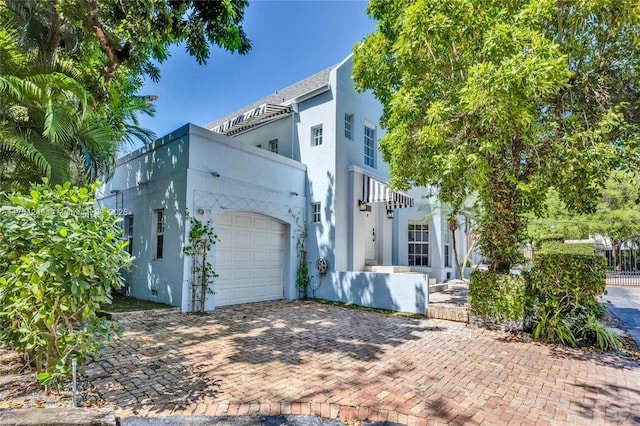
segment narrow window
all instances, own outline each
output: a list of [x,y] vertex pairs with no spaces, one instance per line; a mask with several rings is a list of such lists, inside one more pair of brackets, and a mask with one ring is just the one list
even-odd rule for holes
[[154,210],[155,223],[154,232],[154,242],[155,244],[154,259],[159,260],[163,258],[163,240],[165,228],[165,216],[164,209]]
[[127,251],[131,256],[133,253],[133,223],[134,217],[131,213],[130,215],[125,216],[125,223],[124,236],[128,243],[127,247]]
[[420,223],[408,223],[408,264],[412,266],[429,266],[429,229],[428,224]]
[[321,220],[321,203],[317,202],[319,203],[314,203],[313,202],[311,211],[312,215],[311,220],[314,223],[319,223]]
[[322,144],[323,134],[322,125],[318,125],[320,126],[316,126],[311,129],[311,145],[314,146],[318,146]]
[[371,167],[375,167],[375,129],[366,125],[365,124],[364,131],[364,164]]
[[278,140],[276,139],[269,141],[269,147],[270,151],[274,153],[278,153]]
[[352,133],[353,125],[353,121],[354,117],[353,114],[345,113],[344,133],[346,138],[350,140],[353,140],[353,131]]
[[451,267],[451,232],[449,229],[445,229],[444,232],[444,267]]

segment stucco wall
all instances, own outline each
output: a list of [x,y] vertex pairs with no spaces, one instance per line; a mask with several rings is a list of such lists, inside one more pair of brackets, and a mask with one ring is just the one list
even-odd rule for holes
[[[287,249],[285,255],[285,298],[292,299],[298,296],[295,284],[297,264],[297,255],[295,233],[299,225],[296,221],[296,217],[300,219],[300,225],[304,226],[307,204],[305,195],[306,179],[306,167],[300,163],[244,142],[214,133],[197,126],[190,125],[190,145],[187,196],[187,204],[196,217],[203,221],[210,220],[215,230],[218,225],[218,216],[223,213],[240,212],[252,212],[272,218],[286,225]],[[184,297],[182,303],[182,310],[190,310],[189,282],[191,272],[187,262],[184,269]],[[206,310],[214,309],[215,304],[215,294],[207,298]],[[216,247],[214,246],[209,257],[216,269]],[[202,208],[203,214],[197,213]]]
[[379,308],[402,312],[407,312],[424,315],[428,304],[428,279],[426,274],[402,273],[395,273],[391,274],[348,271],[338,271],[329,274],[313,283],[317,288],[314,293],[315,297],[329,300],[352,303],[362,306]]
[[[151,144],[119,159],[113,177],[100,189],[105,198],[98,197],[99,204],[115,210],[119,215],[132,214],[134,218],[133,235],[133,249],[134,263],[130,271],[123,273],[132,296],[145,300],[150,300],[180,306],[182,298],[183,262],[182,246],[184,239],[184,210],[186,206],[186,186],[189,143],[188,138],[188,127],[183,127]],[[164,208],[166,217],[163,260],[154,260],[154,210]],[[110,194],[117,189],[120,194]]]

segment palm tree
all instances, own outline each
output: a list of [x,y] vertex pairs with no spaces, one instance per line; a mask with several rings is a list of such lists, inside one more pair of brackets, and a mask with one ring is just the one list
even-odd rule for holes
[[[0,189],[28,187],[28,183],[47,177],[52,184],[70,181],[75,184],[84,184],[95,181],[99,176],[108,176],[113,168],[118,147],[123,143],[139,139],[148,144],[156,136],[148,130],[140,128],[136,114],[140,112],[153,116],[154,110],[149,99],[135,94],[142,83],[139,79],[124,75],[109,88],[92,83],[85,68],[84,76],[74,67],[72,62],[56,54],[60,46],[59,40],[72,37],[49,29],[60,25],[60,16],[55,13],[46,14],[46,9],[19,7],[9,8],[7,2],[0,1],[0,18],[3,24],[0,30],[0,167]],[[98,96],[98,102],[86,87],[92,87],[91,92]],[[59,42],[50,42],[51,37]],[[16,6],[27,4],[20,2]]]

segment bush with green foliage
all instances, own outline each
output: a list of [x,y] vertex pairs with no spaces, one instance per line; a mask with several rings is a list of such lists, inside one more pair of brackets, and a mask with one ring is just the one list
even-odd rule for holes
[[[532,310],[528,312],[534,338],[541,340],[566,344],[573,346],[580,344],[595,344],[601,349],[620,348],[620,339],[602,324],[603,308],[597,298],[606,292],[606,260],[601,256],[593,255],[593,245],[547,243],[542,253],[537,253],[533,268],[525,274],[527,285],[527,297],[533,304]],[[581,251],[591,254],[574,254]]]
[[521,321],[524,316],[525,300],[524,296],[525,292],[525,282],[522,276],[516,275],[503,274],[492,271],[482,271],[476,270],[470,273],[469,295],[468,296],[471,307],[471,314],[493,322],[500,323],[507,321]]
[[554,241],[546,241],[540,245],[540,246],[536,252],[538,254],[566,254],[570,255],[593,256],[595,252],[595,246],[593,242],[589,243],[565,243]]
[[0,307],[0,341],[6,342],[17,351],[27,354],[35,364],[39,380],[46,385],[68,373],[71,358],[76,358],[81,364],[87,356],[97,354],[104,341],[118,331],[118,325],[96,315],[101,305],[111,300],[111,289],[119,289],[122,284],[121,270],[129,266],[131,259],[124,249],[127,243],[118,238],[121,233],[117,220],[107,209],[97,210],[92,196],[95,186],[81,188],[69,185],[50,187],[46,179],[44,184],[33,184],[29,193],[0,194]]

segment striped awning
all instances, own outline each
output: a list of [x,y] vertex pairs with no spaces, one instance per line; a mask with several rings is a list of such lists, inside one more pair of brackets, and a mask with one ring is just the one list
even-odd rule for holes
[[414,198],[400,191],[393,191],[386,187],[386,185],[379,181],[367,175],[363,175],[363,196],[362,201],[365,203],[375,203],[384,202],[388,210],[412,207],[414,206]]
[[279,118],[284,115],[288,114],[292,111],[290,106],[284,106],[265,103],[217,126],[211,129],[214,132],[229,136],[260,124],[268,122]]

